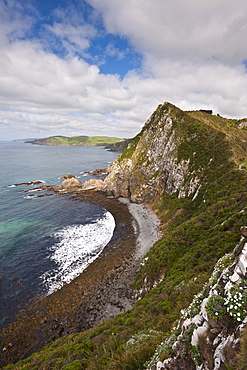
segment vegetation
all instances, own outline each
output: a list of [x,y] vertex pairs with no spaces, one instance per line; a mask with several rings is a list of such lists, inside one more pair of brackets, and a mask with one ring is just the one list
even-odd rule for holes
[[[195,295],[201,291],[205,282],[209,278],[218,259],[227,253],[232,252],[240,238],[239,228],[246,223],[247,208],[247,177],[244,168],[239,169],[238,165],[245,162],[247,157],[245,144],[247,137],[242,121],[228,120],[201,112],[183,112],[173,107],[171,112],[178,137],[183,138],[178,148],[178,160],[192,158],[190,162],[190,171],[201,171],[201,187],[196,198],[188,197],[179,199],[176,193],[171,195],[163,192],[149,203],[156,211],[160,219],[163,236],[150,250],[143,261],[133,287],[141,298],[132,309],[109,320],[104,321],[90,330],[62,338],[15,365],[9,365],[4,369],[100,369],[131,370],[144,369],[151,357],[155,355],[156,346],[162,341],[159,356],[168,357],[173,343],[166,341],[182,309],[189,306]],[[222,297],[212,296],[207,309],[211,317],[217,317],[217,312],[222,316],[227,313],[237,320],[235,312],[230,313],[224,304]],[[132,156],[141,138],[142,130],[118,159],[119,162]],[[239,369],[247,369],[246,349],[247,345],[247,332],[245,331],[239,356]],[[159,107],[153,116],[158,122],[165,105]],[[231,307],[233,296],[236,301],[236,292],[229,292],[227,307]],[[246,297],[241,302],[241,320],[245,313]],[[151,118],[145,126],[145,130],[149,129],[154,122]],[[197,294],[197,300],[202,299]],[[196,310],[195,304],[191,309]],[[189,339],[192,333],[188,333]]]
[[124,141],[124,139],[116,138],[118,137],[98,136],[91,136],[93,137],[85,136],[75,136],[71,137],[59,136],[52,136],[54,137],[50,137],[42,139],[38,139],[30,141],[32,144],[43,145],[58,145],[85,146],[106,146],[110,144],[113,144],[118,143]]

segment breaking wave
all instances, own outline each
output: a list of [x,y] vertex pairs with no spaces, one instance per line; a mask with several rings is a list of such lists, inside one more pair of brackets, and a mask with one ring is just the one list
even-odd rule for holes
[[48,258],[56,264],[55,268],[46,272],[40,277],[43,281],[47,295],[51,294],[62,287],[64,284],[69,283],[79,275],[90,264],[97,258],[111,239],[115,228],[115,221],[113,216],[110,212],[106,211],[104,215],[100,218],[96,219],[96,221],[88,224],[76,225],[69,226],[62,229],[51,235],[59,241],[50,247],[50,254]]

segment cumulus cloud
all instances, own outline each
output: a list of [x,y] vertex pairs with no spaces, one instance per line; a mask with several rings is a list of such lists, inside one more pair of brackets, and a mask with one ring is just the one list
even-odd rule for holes
[[[24,136],[45,136],[58,134],[71,135],[92,135],[101,134],[124,137],[131,137],[138,133],[145,121],[160,102],[169,101],[183,109],[193,109],[210,108],[224,116],[240,118],[247,115],[247,79],[245,62],[247,45],[245,39],[247,24],[247,3],[243,0],[228,2],[224,0],[165,0],[142,0],[127,0],[120,2],[113,0],[86,0],[94,9],[94,22],[86,20],[74,7],[55,9],[49,22],[44,20],[37,34],[32,33],[39,15],[37,9],[17,1],[8,2],[0,1],[0,131],[6,133],[6,138],[18,134]],[[101,73],[100,65],[93,64],[90,49],[94,41],[100,39],[100,32],[121,36],[128,40],[129,48],[123,51],[115,42],[113,37],[103,48],[105,55],[94,55],[95,59],[103,60],[108,56],[121,60],[131,54],[130,47],[143,57],[140,68],[130,70],[125,76]]]
[[245,0],[228,1],[222,0],[209,0],[205,1],[191,0],[155,0],[151,2],[147,0],[140,1],[136,0],[127,0],[120,2],[113,0],[88,0],[89,3],[96,8],[101,10],[108,32],[114,33],[127,36],[135,46],[142,53],[150,54],[158,58],[167,58],[197,59],[213,57],[225,60],[230,60],[239,61],[246,57],[246,47],[244,41],[246,36],[247,26],[247,4]]

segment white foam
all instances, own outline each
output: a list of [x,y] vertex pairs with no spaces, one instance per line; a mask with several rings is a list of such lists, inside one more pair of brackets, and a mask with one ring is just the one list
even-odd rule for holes
[[43,191],[43,189],[37,188],[33,189],[30,189],[26,192],[36,192]]
[[35,199],[36,197],[37,196],[30,194],[32,195],[27,195],[22,198],[26,199]]
[[69,283],[80,274],[81,274],[86,267],[96,259],[111,239],[115,228],[115,221],[113,216],[110,212],[106,211],[104,215],[93,223],[82,225],[75,225],[66,227],[53,234],[59,241],[50,248],[50,254],[49,258],[56,263],[57,269],[44,273],[41,277],[46,288],[48,295],[61,288],[65,283]]

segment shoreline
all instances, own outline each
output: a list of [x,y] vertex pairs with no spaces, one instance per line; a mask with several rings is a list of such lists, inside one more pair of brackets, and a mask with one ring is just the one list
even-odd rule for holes
[[97,259],[92,263],[76,278],[68,284],[64,285],[61,289],[46,297],[34,299],[24,310],[19,312],[15,321],[4,329],[1,335],[1,352],[3,356],[2,363],[16,362],[27,357],[43,346],[63,336],[87,330],[104,320],[115,316],[132,308],[136,302],[135,291],[130,288],[140,267],[141,259],[158,238],[158,217],[143,204],[134,204],[125,198],[111,199],[103,193],[88,191],[84,193],[73,193],[69,195],[78,199],[87,200],[101,205],[113,214],[116,225],[112,239],[107,245]]
[[142,259],[145,255],[150,249],[156,241],[158,241],[161,237],[161,233],[159,229],[160,221],[157,216],[153,211],[146,207],[144,203],[139,204],[130,202],[129,198],[121,198],[121,197],[117,199],[123,203],[127,205],[129,211],[132,215],[136,222],[138,226],[137,248],[136,255],[137,259]]

